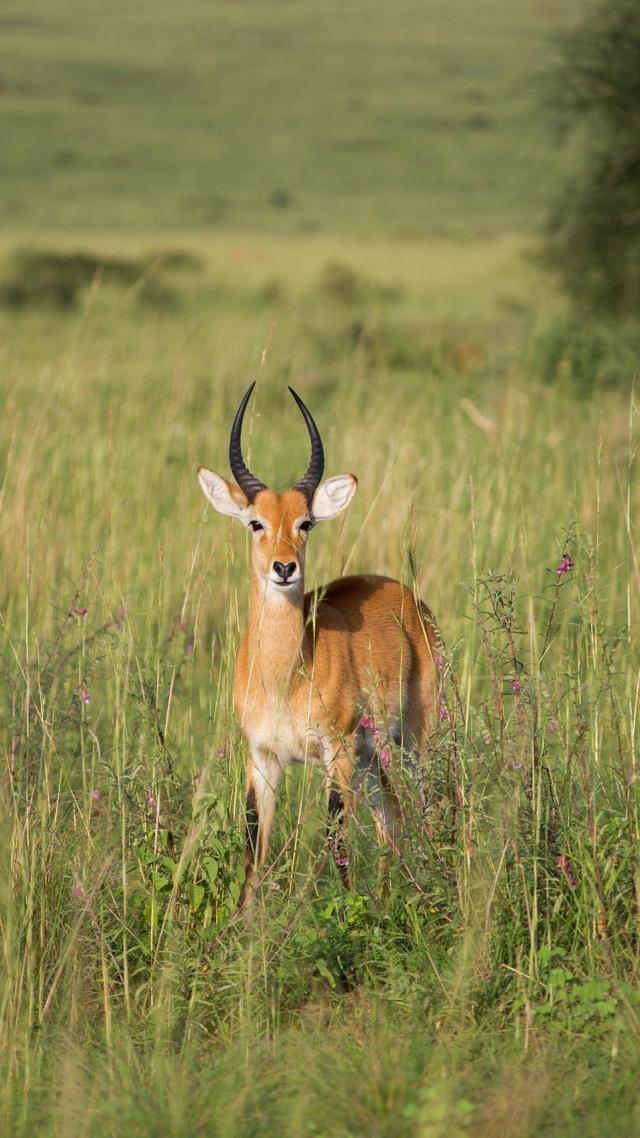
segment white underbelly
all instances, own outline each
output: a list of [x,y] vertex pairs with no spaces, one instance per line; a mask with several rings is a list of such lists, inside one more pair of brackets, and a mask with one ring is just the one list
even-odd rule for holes
[[294,762],[317,762],[322,760],[323,748],[317,731],[312,727],[303,732],[298,725],[283,715],[275,723],[271,720],[253,724],[247,732],[250,746],[276,755],[282,765]]

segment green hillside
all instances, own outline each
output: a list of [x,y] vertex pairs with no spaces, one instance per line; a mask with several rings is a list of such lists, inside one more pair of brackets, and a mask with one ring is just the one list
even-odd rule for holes
[[75,3],[70,0],[5,0],[0,15],[2,148],[0,152],[0,213],[3,228],[20,233],[207,230],[222,226],[247,230],[385,232],[408,235],[485,233],[532,228],[553,180],[547,141],[536,111],[539,77],[549,58],[551,34],[576,8],[567,0],[553,6],[516,1],[420,0],[328,2],[190,0],[178,5],[148,0]]

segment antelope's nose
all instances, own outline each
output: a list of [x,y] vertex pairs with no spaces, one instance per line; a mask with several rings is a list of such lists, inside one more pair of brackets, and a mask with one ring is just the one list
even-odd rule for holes
[[294,561],[284,564],[279,561],[273,561],[273,571],[279,576],[283,582],[287,582],[295,573],[298,565]]

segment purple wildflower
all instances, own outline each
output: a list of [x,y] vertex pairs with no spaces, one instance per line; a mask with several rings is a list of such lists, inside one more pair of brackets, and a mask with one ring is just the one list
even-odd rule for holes
[[565,553],[562,558],[560,563],[557,567],[556,572],[558,576],[566,575],[573,567],[573,562],[569,554]]
[[91,696],[88,690],[82,688],[80,693],[83,704],[89,704],[91,701]]
[[439,717],[441,721],[449,720],[449,713],[447,708],[445,704],[441,702],[439,709]]
[[521,682],[517,679],[513,679],[511,682],[511,688],[514,693],[518,693],[522,690],[522,686]]
[[556,722],[551,720],[548,724],[548,730],[554,732],[558,731],[558,726]]
[[349,856],[342,856],[336,859],[336,865],[340,868],[346,868],[350,865],[350,860]]
[[627,784],[631,785],[636,782],[637,776],[637,770],[631,770],[628,776]]
[[100,802],[102,798],[102,792],[98,789],[92,789],[90,795],[92,800],[96,802]]
[[368,716],[366,715],[361,718],[360,722],[360,726],[365,729],[374,729],[375,725],[373,720]]
[[384,769],[388,769],[391,761],[391,754],[389,749],[387,746],[383,746],[380,750],[379,755],[379,760],[381,765]]
[[577,886],[570,859],[566,854],[561,854],[556,857],[555,864],[564,876],[570,888],[574,891],[576,890]]
[[71,609],[72,614],[83,618],[87,616],[88,612],[87,608],[75,607]]
[[446,661],[442,654],[437,654],[434,660],[435,666],[441,671],[445,666]]
[[513,761],[511,764],[512,769],[515,771],[522,769],[522,765],[521,763],[517,761]]
[[147,807],[150,811],[156,811],[157,807],[157,803],[152,791],[148,790],[145,797],[145,803]]
[[76,881],[73,886],[71,891],[71,895],[74,900],[78,900],[83,898],[85,894],[85,890],[84,887],[80,881]]

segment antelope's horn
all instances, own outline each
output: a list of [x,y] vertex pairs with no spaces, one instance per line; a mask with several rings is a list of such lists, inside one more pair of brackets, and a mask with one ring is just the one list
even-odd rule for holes
[[311,440],[311,456],[309,466],[305,475],[293,488],[302,492],[310,503],[314,493],[321,481],[324,469],[324,451],[319,431],[309,411],[302,400],[290,386],[289,390],[297,404],[305,420]]
[[237,483],[244,492],[251,504],[259,492],[267,487],[252,474],[246,466],[242,457],[241,442],[241,431],[245,411],[255,385],[255,380],[247,390],[236,413],[231,430],[229,448],[229,462],[232,473]]

